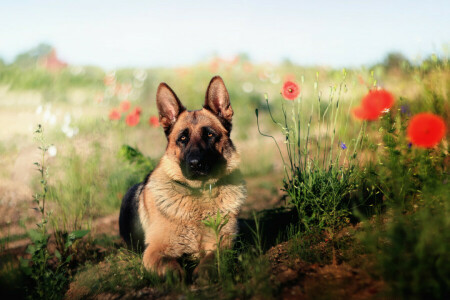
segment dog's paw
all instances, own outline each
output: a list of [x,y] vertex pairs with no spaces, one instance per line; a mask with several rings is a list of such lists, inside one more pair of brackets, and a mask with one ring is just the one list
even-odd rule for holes
[[157,269],[157,273],[161,276],[168,276],[169,274],[174,276],[180,280],[182,280],[185,276],[185,272],[176,259],[172,258],[170,259],[165,259],[158,265]]
[[146,270],[156,273],[157,275],[162,277],[169,276],[173,276],[181,280],[185,277],[185,272],[178,262],[177,262],[175,258],[162,258],[152,263],[149,261],[144,260],[144,266]]
[[208,281],[212,279],[217,276],[217,270],[215,262],[215,258],[214,254],[208,254],[202,259],[200,261],[196,268],[194,270],[192,276],[193,274],[193,279],[196,281],[201,280],[201,281],[205,280]]

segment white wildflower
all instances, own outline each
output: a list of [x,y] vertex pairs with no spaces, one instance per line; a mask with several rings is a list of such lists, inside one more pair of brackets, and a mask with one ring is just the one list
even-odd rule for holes
[[48,153],[50,157],[52,157],[56,156],[57,152],[57,148],[53,145],[48,148]]
[[35,112],[37,115],[41,114],[43,110],[43,106],[41,105],[39,105],[36,110]]

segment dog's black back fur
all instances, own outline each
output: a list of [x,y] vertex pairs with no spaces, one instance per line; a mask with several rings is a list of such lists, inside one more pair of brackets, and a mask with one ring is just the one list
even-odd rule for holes
[[139,202],[139,196],[145,183],[145,181],[142,183],[136,184],[129,189],[123,198],[120,210],[119,221],[120,234],[129,247],[137,251],[143,251],[145,246],[144,241],[144,234],[142,226],[140,220],[138,212]]

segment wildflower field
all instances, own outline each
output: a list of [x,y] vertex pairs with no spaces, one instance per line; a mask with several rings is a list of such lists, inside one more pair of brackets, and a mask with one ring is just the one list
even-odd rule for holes
[[[255,64],[244,55],[229,59],[214,57],[197,64],[180,68],[128,69],[106,70],[92,66],[74,66],[58,62],[55,51],[45,52],[47,60],[36,54],[41,47],[9,64],[0,62],[0,286],[2,299],[18,298],[47,299],[179,299],[344,299],[443,299],[450,297],[450,200],[449,167],[450,68],[447,58],[434,56],[413,63],[393,53],[383,62],[369,67],[337,69],[298,66],[287,61],[280,64]],[[141,252],[128,248],[119,236],[118,219],[121,200],[128,188],[144,179],[165,151],[166,139],[159,122],[155,99],[159,82],[167,82],[190,110],[202,108],[208,81],[215,75],[220,75],[226,84],[234,112],[232,137],[241,155],[241,170],[246,181],[248,196],[239,217],[240,232],[232,249],[217,252],[214,264],[217,272],[204,277],[191,276],[197,261],[182,259],[186,277],[179,278],[172,274],[160,277],[143,269]],[[220,231],[222,219],[218,216],[205,221],[205,225]]]

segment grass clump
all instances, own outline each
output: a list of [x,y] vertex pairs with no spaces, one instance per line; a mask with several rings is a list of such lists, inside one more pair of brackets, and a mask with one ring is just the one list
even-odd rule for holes
[[[124,145],[118,153],[117,157],[103,156],[106,149],[98,144],[94,144],[91,155],[85,158],[73,149],[63,163],[65,173],[63,177],[49,185],[49,200],[55,202],[62,213],[54,225],[58,230],[61,226],[63,231],[90,228],[93,218],[114,212],[119,208],[124,192],[133,185],[144,180],[145,176],[154,168],[155,164],[150,158],[146,157],[137,149]],[[77,195],[75,202],[73,196]]]
[[75,299],[94,298],[102,294],[110,293],[122,296],[128,293],[129,298],[135,296],[129,294],[146,288],[152,288],[152,294],[164,295],[169,292],[175,292],[183,288],[183,284],[173,276],[169,275],[163,278],[153,273],[147,271],[142,264],[142,255],[123,249],[119,249],[118,251],[106,257],[105,260],[98,264],[87,263],[78,273],[67,294],[67,295]]
[[[326,231],[332,242],[336,233],[351,220],[349,218],[352,213],[351,193],[357,189],[356,176],[357,158],[357,150],[360,146],[364,127],[361,127],[359,136],[347,145],[341,141],[347,129],[349,114],[341,109],[342,94],[346,92],[346,73],[344,69],[342,82],[337,86],[331,87],[329,100],[324,104],[321,98],[321,92],[317,93],[317,102],[311,101],[311,109],[306,111],[309,117],[304,121],[305,109],[301,95],[291,102],[281,102],[282,121],[276,121],[272,114],[267,96],[266,99],[267,109],[274,124],[279,126],[284,137],[285,151],[285,157],[277,143],[283,163],[285,174],[283,182],[283,189],[287,195],[289,204],[296,209],[301,226],[297,227],[297,235],[302,237],[305,232]],[[318,136],[314,137],[310,134],[312,127],[319,130]],[[343,123],[343,127],[338,127],[338,120],[345,118]],[[272,138],[276,142],[275,137],[260,132],[261,135]],[[333,249],[333,262],[336,262]],[[256,116],[258,121],[258,110],[256,110]],[[313,124],[314,119],[319,124]]]

